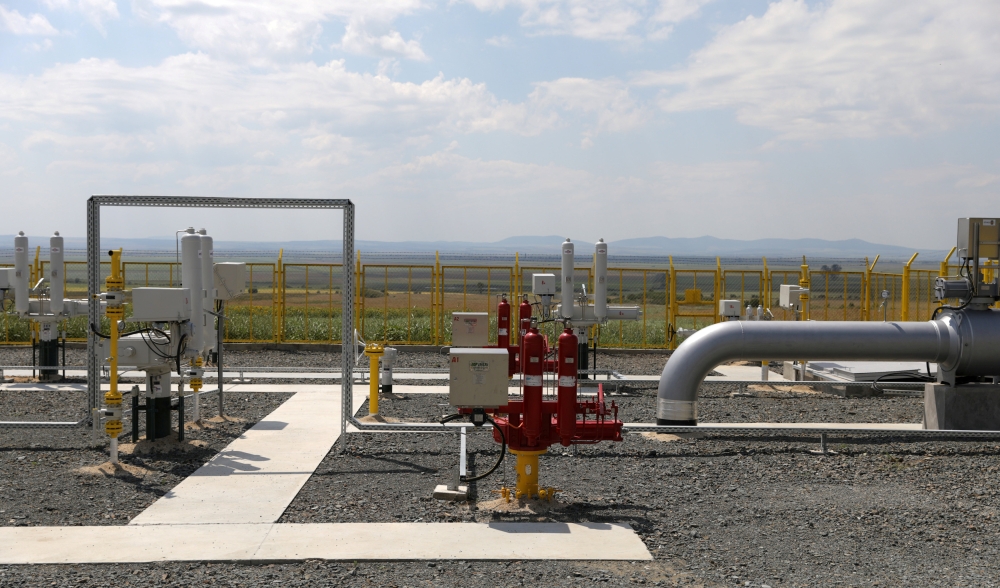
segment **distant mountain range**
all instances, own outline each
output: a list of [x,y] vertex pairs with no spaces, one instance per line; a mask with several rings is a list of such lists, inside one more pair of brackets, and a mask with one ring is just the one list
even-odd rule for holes
[[[921,249],[873,243],[859,239],[838,240],[773,238],[750,240],[725,239],[709,236],[692,238],[644,237],[609,242],[609,255],[654,256],[791,257],[804,255],[814,258],[857,258],[881,255],[883,259],[905,259],[918,252],[923,263],[941,260],[947,252],[942,250]],[[441,241],[406,241],[394,242],[359,240],[355,244],[355,249],[374,253],[410,253],[439,251],[443,253],[497,254],[514,253],[558,255],[563,236],[516,236],[493,242]],[[216,241],[216,249],[235,251],[275,251],[280,248],[295,251],[340,251],[341,241],[320,240],[314,241],[254,242],[248,241]],[[102,247],[151,251],[175,249],[175,240],[171,238],[106,238],[102,238]],[[85,239],[66,237],[66,249],[85,249]],[[578,255],[591,255],[594,243],[588,241],[576,243]],[[13,236],[0,236],[0,249],[12,248]],[[48,239],[33,237],[30,245],[47,247]]]

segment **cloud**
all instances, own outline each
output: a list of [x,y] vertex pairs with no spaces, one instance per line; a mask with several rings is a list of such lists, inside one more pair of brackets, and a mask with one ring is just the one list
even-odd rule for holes
[[426,59],[416,40],[406,40],[389,26],[396,18],[413,13],[422,7],[420,0],[302,0],[295,2],[276,2],[269,0],[147,0],[142,9],[146,18],[161,22],[176,30],[179,37],[190,46],[219,58],[225,57],[265,61],[277,57],[309,54],[315,49],[325,24],[331,21],[346,23],[346,32],[341,43],[346,51],[383,56],[388,55],[414,59]]
[[622,132],[635,129],[649,118],[647,111],[632,99],[625,84],[616,79],[597,80],[582,78],[561,78],[553,81],[537,83],[534,90],[529,97],[531,108],[541,112],[551,112],[556,116],[558,112],[577,113],[584,113],[595,117],[593,124],[587,124],[588,128],[585,132],[584,147],[592,144],[590,138],[592,134]]
[[57,35],[58,31],[53,27],[46,17],[40,14],[36,13],[29,16],[24,16],[16,10],[9,10],[3,6],[0,6],[0,29],[3,29],[15,35],[39,35],[48,36]]
[[115,0],[42,0],[45,5],[52,9],[58,9],[79,12],[101,33],[105,33],[104,23],[110,20],[118,19],[120,15]]
[[947,163],[928,167],[894,170],[886,174],[885,179],[890,182],[908,186],[937,186],[944,185],[957,189],[979,189],[994,186],[1000,184],[1000,170],[994,171],[988,171],[972,164],[955,164]]
[[511,43],[511,39],[506,35],[499,35],[486,39],[485,43],[492,46],[499,47],[508,47]]
[[357,54],[379,56],[396,56],[407,59],[427,62],[428,58],[416,40],[404,40],[398,31],[390,30],[381,35],[370,32],[368,23],[360,21],[349,23],[338,47],[348,52]]
[[721,30],[707,46],[693,53],[687,66],[676,70],[643,73],[632,81],[638,85],[665,86],[659,105],[668,112],[733,108],[740,123],[776,130],[784,140],[818,140],[833,137],[874,137],[890,135],[915,135],[929,129],[938,130],[1000,112],[1000,36],[1000,12],[992,0],[972,0],[956,4],[935,2],[930,0],[901,3],[890,0],[834,0],[811,7],[801,0],[783,0],[772,3],[762,17],[751,17]]
[[645,0],[465,0],[482,11],[496,12],[511,7],[521,10],[520,25],[532,34],[547,35],[566,35],[590,40],[609,41],[636,41],[642,37],[636,30],[644,22],[648,24],[653,38],[664,38],[669,31],[664,32],[663,23],[675,23],[698,15],[698,7],[712,0],[662,0],[655,9]]

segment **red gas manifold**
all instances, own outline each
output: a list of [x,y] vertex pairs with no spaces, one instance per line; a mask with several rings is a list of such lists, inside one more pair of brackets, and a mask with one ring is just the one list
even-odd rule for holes
[[[577,397],[577,368],[578,340],[569,326],[559,337],[556,360],[546,360],[547,342],[531,319],[532,307],[525,296],[519,307],[519,322],[521,337],[518,346],[509,346],[509,337],[503,338],[498,330],[498,346],[507,348],[513,358],[516,353],[520,361],[510,363],[511,371],[516,367],[523,375],[523,389],[522,400],[510,401],[507,405],[491,411],[496,416],[494,420],[503,431],[511,450],[539,451],[557,443],[567,446],[575,444],[590,444],[602,441],[621,441],[622,422],[617,419],[617,406],[613,401],[609,407],[603,397],[603,391],[600,387],[597,399],[580,402]],[[556,373],[557,380],[556,400],[544,400],[544,375],[546,371]],[[510,307],[505,298],[501,299],[497,317],[509,316]],[[502,437],[494,430],[495,441],[501,442]],[[504,323],[498,318],[498,329]]]

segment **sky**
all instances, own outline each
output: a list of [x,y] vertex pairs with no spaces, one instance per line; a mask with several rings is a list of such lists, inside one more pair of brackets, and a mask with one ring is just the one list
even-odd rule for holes
[[[357,239],[386,241],[423,240],[493,241],[516,235],[565,235],[581,241],[654,236],[678,237],[863,239],[878,243],[944,250],[954,243],[955,217],[1000,215],[1000,10],[995,1],[835,0],[825,2],[736,0],[0,0],[0,233],[85,235],[85,199],[92,194],[350,198],[357,206]],[[340,213],[113,209],[101,216],[105,237],[172,236],[175,230],[197,224],[223,240],[337,239],[340,234]]]

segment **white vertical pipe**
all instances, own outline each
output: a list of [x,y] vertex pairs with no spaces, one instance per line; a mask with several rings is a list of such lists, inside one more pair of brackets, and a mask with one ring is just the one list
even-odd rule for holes
[[50,311],[57,316],[63,312],[64,304],[64,273],[65,269],[64,260],[64,241],[57,231],[50,239],[50,272],[49,276],[50,288]]
[[562,276],[560,293],[561,295],[561,305],[560,310],[563,318],[571,319],[573,315],[574,299],[574,245],[568,237],[562,245],[562,259],[561,272]]
[[113,464],[119,464],[118,447],[118,441],[117,437],[111,437],[110,442],[110,462]]
[[603,323],[606,319],[607,315],[607,244],[600,238],[595,247],[595,270],[594,311],[595,317],[598,321]]
[[200,353],[203,347],[204,337],[204,324],[202,274],[200,259],[201,251],[201,237],[195,233],[193,228],[189,228],[181,239],[181,263],[182,287],[190,289],[192,336],[188,345]]
[[460,440],[460,476],[463,477],[467,475],[467,448],[466,427],[461,427]]
[[29,309],[29,305],[28,282],[29,278],[28,255],[28,237],[22,232],[18,233],[14,240],[15,280],[15,309],[19,314],[27,313]]
[[[201,258],[203,297],[203,309],[214,310],[215,295],[214,282],[214,245],[213,238],[207,235],[205,229],[199,229],[201,241]],[[211,327],[211,316],[206,313],[203,317],[204,335],[204,345],[202,351],[207,352],[215,348],[216,342],[216,330]]]

